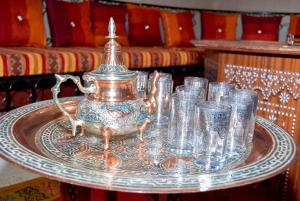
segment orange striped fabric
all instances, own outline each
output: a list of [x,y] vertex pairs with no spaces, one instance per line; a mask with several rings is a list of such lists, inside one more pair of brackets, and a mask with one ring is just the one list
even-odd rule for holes
[[[0,48],[0,77],[15,76],[34,75],[60,73],[83,72],[90,71],[96,68],[100,65],[103,54],[103,47],[95,48],[85,47],[63,48],[45,48],[23,47],[13,47],[11,48]],[[201,52],[196,48],[168,48],[134,47],[123,47],[123,56],[124,64],[130,68],[145,68],[177,66],[183,66],[196,65],[201,63]]]
[[132,46],[162,46],[162,42],[161,38],[159,21],[160,17],[160,10],[157,8],[153,8],[140,6],[132,4],[127,4],[128,22],[128,27],[129,29],[128,34],[129,44]]
[[290,33],[294,34],[295,35],[300,35],[300,21],[299,19],[300,17],[295,15],[291,15],[290,17],[289,32]]
[[235,40],[236,38],[236,31],[238,15],[236,14],[226,14],[207,12],[202,12],[201,15],[201,23],[202,39],[214,39],[231,40]]
[[78,2],[67,2],[55,0],[46,0],[48,20],[49,22],[52,39],[52,45],[55,47],[78,46],[95,46],[95,39],[90,24],[91,24],[90,11],[90,1]]
[[7,1],[2,0],[0,8],[0,28],[1,32],[0,37],[0,46],[29,46],[42,47],[46,46],[46,40],[44,28],[42,9],[42,0],[5,0]]
[[161,11],[161,15],[163,24],[165,39],[165,46],[168,47],[190,46],[192,46],[190,42],[190,41],[195,39],[194,30],[193,32],[192,14],[189,12],[176,13],[172,12],[165,11]]
[[121,5],[112,5],[104,4],[100,2],[92,2],[91,5],[91,10],[92,26],[95,38],[96,44],[98,46],[102,46],[106,44],[107,40],[106,35],[107,37],[107,23],[109,22],[109,18],[113,16],[117,29],[117,34],[118,36],[117,41],[123,46],[128,46],[129,44],[126,32],[125,21],[126,23],[126,13],[127,11],[125,6]]

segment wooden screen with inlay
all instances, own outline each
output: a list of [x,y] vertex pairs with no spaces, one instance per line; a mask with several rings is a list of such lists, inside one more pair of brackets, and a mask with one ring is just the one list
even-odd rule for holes
[[[286,130],[295,140],[298,146],[300,142],[300,61],[300,57],[276,55],[256,54],[230,53],[219,53],[218,58],[218,80],[233,83],[239,88],[243,88],[255,90],[259,95],[259,101],[257,114],[272,121]],[[299,177],[300,171],[299,165],[300,165],[299,155],[297,155],[294,163],[285,174],[285,176],[283,180],[281,200],[300,200],[300,181]]]

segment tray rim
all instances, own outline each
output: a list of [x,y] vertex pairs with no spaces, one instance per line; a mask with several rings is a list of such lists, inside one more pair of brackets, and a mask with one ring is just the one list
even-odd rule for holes
[[[50,171],[46,172],[31,166],[27,163],[21,160],[16,156],[5,153],[2,146],[0,146],[0,157],[22,168],[40,175],[44,177],[60,181],[77,185],[106,190],[111,190],[127,192],[144,193],[179,193],[200,192],[237,187],[261,181],[276,175],[287,169],[295,157],[296,151],[296,145],[292,137],[280,127],[269,121],[263,118],[258,116],[256,121],[265,129],[266,129],[271,136],[273,142],[277,136],[272,132],[276,132],[286,138],[290,142],[291,146],[290,158],[283,163],[277,168],[267,174],[259,176],[255,178],[251,178],[240,180],[225,184],[221,184],[211,187],[204,187],[198,186],[186,188],[182,187],[164,188],[141,188],[125,186],[114,186],[113,184],[95,183],[95,181],[85,181],[72,178],[67,175],[63,176],[61,171],[56,172]],[[17,141],[12,133],[12,127],[8,127],[10,132],[6,134],[11,137],[12,137],[14,141],[13,145],[17,148],[18,151],[24,151],[34,156],[38,156],[40,159],[54,163],[56,163],[57,168],[62,170],[70,168],[75,168],[62,164],[49,158],[40,155],[25,147]],[[27,105],[11,111],[4,115],[0,119],[0,125],[2,124],[3,120],[13,114],[31,107],[34,108],[30,112],[24,113],[24,115],[42,108],[50,106],[55,103],[51,100],[47,100]],[[210,174],[204,174],[198,175],[199,179],[205,179],[220,175],[224,175],[226,173],[214,173]],[[64,98],[59,101],[66,103],[78,100],[82,97],[72,97],[70,98]],[[231,175],[238,170],[253,166],[253,163],[230,171],[226,175]],[[273,144],[271,151],[264,157],[254,163],[255,165],[273,153],[275,148]],[[23,117],[21,116],[10,122],[11,125]],[[111,177],[110,173],[103,172],[102,175],[107,177]],[[169,176],[166,179],[170,178],[175,179],[179,177]],[[80,168],[78,171],[82,171]],[[58,175],[54,174],[58,172]],[[1,133],[0,138],[1,140]]]

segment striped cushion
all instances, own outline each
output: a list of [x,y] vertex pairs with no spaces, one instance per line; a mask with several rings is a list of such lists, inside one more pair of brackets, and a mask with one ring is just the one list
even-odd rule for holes
[[52,42],[53,46],[57,47],[76,46],[95,46],[95,41],[90,24],[91,24],[90,13],[90,4],[88,1],[84,2],[68,2],[53,0],[46,0],[47,8],[47,12],[50,28],[52,38]]
[[38,0],[2,0],[0,8],[0,46],[29,46],[42,47],[46,46],[46,39],[44,30],[44,26],[42,14],[42,1]]
[[216,40],[214,39],[221,40],[235,40],[236,38],[236,31],[238,16],[238,14],[226,14],[218,13],[206,12],[202,12],[201,15],[201,21],[202,39],[207,40]]
[[126,13],[127,11],[125,6],[121,5],[112,5],[106,4],[99,2],[92,2],[91,6],[91,10],[92,26],[95,38],[96,44],[98,46],[102,46],[106,44],[107,40],[106,35],[107,37],[107,25],[111,16],[114,20],[117,28],[117,33],[118,37],[117,40],[120,45],[124,46],[128,46],[129,44],[126,32],[126,25],[125,27],[126,19]]
[[178,46],[185,47],[190,46],[191,48],[192,44],[190,42],[190,41],[195,39],[195,37],[193,29],[192,14],[188,12],[175,13],[167,11],[161,11],[162,23],[163,23],[165,39],[165,46],[168,47],[180,47]]
[[296,15],[291,15],[290,17],[289,32],[290,33],[296,35],[300,35],[300,17]]
[[[77,48],[45,48],[23,47],[13,47],[11,48],[0,48],[0,77],[12,76],[33,75],[58,73],[81,72],[94,70],[100,64],[103,53],[103,48],[75,47]],[[130,68],[146,68],[157,67],[180,66],[195,65],[201,63],[201,52],[195,48],[161,48],[139,47],[135,47],[125,48],[124,46],[123,51],[124,64]]]

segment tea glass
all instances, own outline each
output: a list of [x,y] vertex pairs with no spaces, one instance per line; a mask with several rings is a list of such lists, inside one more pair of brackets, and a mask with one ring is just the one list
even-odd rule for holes
[[184,78],[184,85],[187,86],[192,86],[204,89],[205,91],[205,99],[206,97],[208,86],[208,79],[197,77],[193,77],[189,76]]
[[251,121],[253,110],[253,103],[251,99],[248,99],[243,96],[239,96],[239,93],[234,94],[236,95],[230,97],[226,96],[221,97],[221,103],[224,104],[230,105],[232,108],[230,123],[229,132],[227,139],[226,151],[226,155],[229,159],[232,158],[240,157],[246,153],[248,146],[248,139],[249,131],[251,127]]
[[193,146],[193,155],[195,159],[195,163],[197,167],[206,172],[213,172],[222,169],[224,166],[225,160],[225,156],[226,142],[229,130],[231,111],[231,106],[213,102],[206,101],[208,102],[198,103],[195,108],[194,123],[194,127],[193,131],[194,135]]
[[[154,116],[155,121],[153,122],[157,125],[164,125],[168,124],[168,120],[170,113],[170,106],[173,88],[173,84],[172,75],[167,73],[159,73],[160,76],[158,80],[156,85],[157,89],[155,96],[157,106],[155,115]],[[149,80],[151,84],[151,82],[153,75],[154,74],[150,74],[150,76]],[[150,91],[152,86],[148,86],[148,91]]]
[[148,83],[148,73],[143,71],[136,71],[137,73],[136,86],[137,92],[137,96],[140,98],[145,98],[147,97]]
[[178,85],[180,86],[177,86],[175,90],[177,94],[178,93],[182,94],[186,97],[189,96],[193,97],[197,98],[195,97],[199,98],[199,101],[205,101],[206,99],[206,92],[204,88],[199,88],[199,87],[183,85]]
[[254,133],[255,128],[256,114],[258,102],[258,95],[255,91],[246,89],[238,89],[240,90],[236,90],[235,95],[245,99],[248,99],[252,101],[253,103],[253,110],[251,118],[249,131],[247,143],[250,144],[252,144]]
[[199,97],[195,96],[185,96],[184,93],[174,93],[172,96],[172,100],[171,109],[168,127],[168,146],[173,153],[180,155],[192,155],[192,151],[193,149],[192,145],[193,139],[194,119],[195,104],[199,101]]
[[235,86],[232,84],[231,84],[224,82],[210,82],[209,84],[208,97],[208,101],[211,101],[220,102],[220,98],[223,96],[229,96],[233,95],[233,94],[235,90]]

